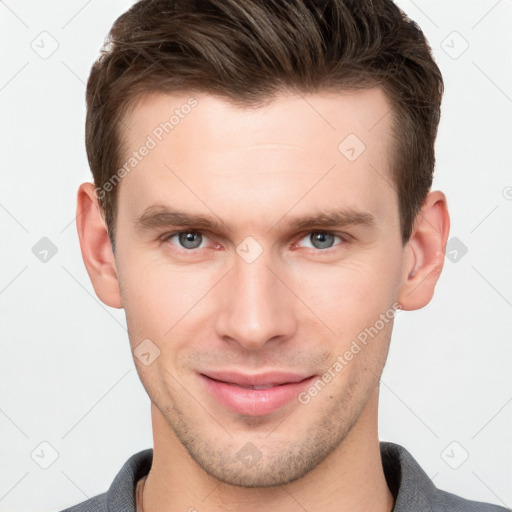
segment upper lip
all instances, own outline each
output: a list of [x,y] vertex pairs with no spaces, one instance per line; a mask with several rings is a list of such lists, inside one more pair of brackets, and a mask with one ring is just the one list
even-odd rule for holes
[[229,371],[206,371],[200,373],[209,378],[241,386],[283,385],[284,384],[300,382],[312,376],[313,375],[295,373],[282,371],[274,371],[256,374],[252,374]]

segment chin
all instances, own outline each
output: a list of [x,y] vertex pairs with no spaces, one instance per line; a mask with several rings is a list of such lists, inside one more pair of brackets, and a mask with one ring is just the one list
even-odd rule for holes
[[[237,437],[226,439],[226,443],[221,445],[213,438],[209,438],[207,433],[200,434],[192,429],[183,429],[175,423],[173,429],[181,443],[198,466],[209,475],[219,481],[234,486],[248,488],[264,488],[281,486],[300,479],[324,461],[340,444],[345,437],[347,431],[340,428],[340,422],[336,427],[332,417],[312,426],[297,439],[289,439],[280,436],[279,440],[268,435],[262,436],[254,435],[251,442],[251,436],[243,435],[244,441],[236,441]],[[289,430],[293,434],[293,427]]]

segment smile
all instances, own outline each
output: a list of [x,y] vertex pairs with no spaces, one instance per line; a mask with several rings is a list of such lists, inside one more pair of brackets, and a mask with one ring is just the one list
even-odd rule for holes
[[252,375],[238,373],[220,372],[199,373],[200,378],[205,386],[208,393],[217,403],[235,413],[244,415],[261,416],[277,411],[296,398],[301,391],[308,386],[315,376],[309,376],[280,372]]

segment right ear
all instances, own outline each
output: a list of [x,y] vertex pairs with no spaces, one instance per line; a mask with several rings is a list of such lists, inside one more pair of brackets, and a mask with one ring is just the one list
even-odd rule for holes
[[102,216],[98,199],[95,193],[95,187],[93,183],[86,182],[80,185],[77,196],[77,208],[76,223],[83,260],[94,289],[99,299],[108,306],[115,308],[122,308],[121,297],[115,260],[106,224]]

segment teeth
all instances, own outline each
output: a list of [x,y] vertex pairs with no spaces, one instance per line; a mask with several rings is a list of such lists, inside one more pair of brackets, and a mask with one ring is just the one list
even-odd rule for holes
[[260,386],[252,385],[247,385],[249,386],[242,385],[238,385],[238,387],[245,389],[260,390],[269,389],[275,386],[274,384],[266,384],[262,385],[258,385]]

